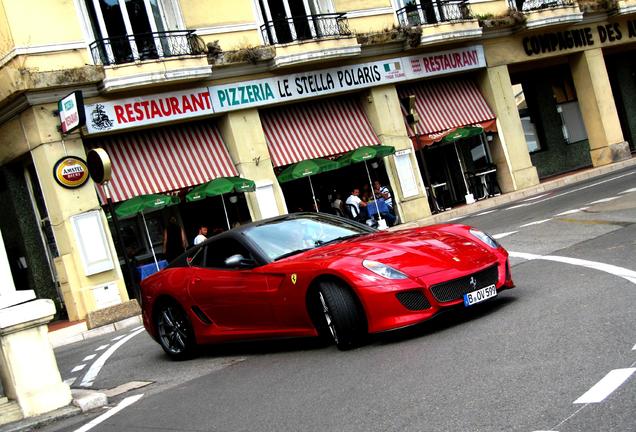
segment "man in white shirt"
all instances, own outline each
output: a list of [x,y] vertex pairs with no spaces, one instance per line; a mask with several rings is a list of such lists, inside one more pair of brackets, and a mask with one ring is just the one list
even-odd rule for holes
[[201,243],[205,240],[207,239],[208,227],[206,226],[201,226],[199,229],[198,234],[194,239],[193,243],[195,244],[193,245],[197,245]]
[[346,202],[347,206],[350,211],[353,218],[356,219],[360,219],[359,215],[362,213],[367,213],[365,208],[367,204],[366,202],[362,201],[359,197],[360,192],[358,188],[354,188],[351,193],[351,195],[347,198]]

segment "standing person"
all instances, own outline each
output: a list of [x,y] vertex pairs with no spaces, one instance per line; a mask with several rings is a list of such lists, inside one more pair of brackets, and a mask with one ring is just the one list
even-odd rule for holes
[[171,216],[167,225],[164,230],[163,247],[164,254],[167,261],[170,262],[184,252],[188,245],[186,235],[183,227],[178,224],[175,217]]
[[205,240],[207,239],[208,230],[208,226],[203,225],[199,228],[198,234],[194,239],[192,244],[197,245],[201,243]]
[[366,219],[366,207],[367,203],[361,200],[359,196],[361,191],[357,188],[355,188],[351,191],[351,195],[347,198],[346,203],[349,210],[353,219],[357,220]]

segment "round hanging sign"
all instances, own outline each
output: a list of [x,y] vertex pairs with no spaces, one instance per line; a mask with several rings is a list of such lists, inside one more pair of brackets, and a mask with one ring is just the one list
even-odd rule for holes
[[78,188],[85,184],[89,177],[89,172],[85,162],[80,158],[72,156],[67,156],[57,161],[53,169],[53,173],[56,181],[62,186],[68,188]]

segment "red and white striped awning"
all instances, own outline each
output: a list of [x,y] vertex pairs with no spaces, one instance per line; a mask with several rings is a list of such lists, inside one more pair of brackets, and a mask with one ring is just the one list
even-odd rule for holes
[[331,99],[293,105],[261,111],[260,115],[268,147],[274,167],[287,165],[304,160],[340,154],[364,146],[376,145],[381,142],[375,133],[358,100],[353,97],[349,98],[344,97],[340,99]]
[[[121,201],[140,195],[155,193],[164,193],[185,188],[204,183],[217,177],[234,176],[238,174],[218,130],[213,124],[200,122],[159,128],[99,138],[87,142],[88,147],[102,147],[109,154],[112,164],[112,179],[110,183],[113,202]],[[102,202],[106,202],[101,186],[97,187]]]
[[415,106],[420,119],[416,126],[417,130],[413,130],[406,124],[410,136],[414,136],[416,131],[418,135],[429,135],[433,136],[451,130],[470,125],[482,125],[495,119],[496,117],[473,82],[469,79],[445,78],[402,87],[399,91],[400,97],[406,97],[410,95],[416,95]]

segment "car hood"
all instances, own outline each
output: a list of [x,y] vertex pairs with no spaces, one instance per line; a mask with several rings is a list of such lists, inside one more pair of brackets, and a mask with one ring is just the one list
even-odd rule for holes
[[452,230],[446,230],[441,226],[437,228],[416,229],[388,232],[380,232],[347,240],[321,248],[314,249],[311,254],[316,256],[334,255],[355,257],[377,261],[388,265],[412,277],[418,277],[452,268],[459,271],[472,269],[493,263],[497,258],[492,249],[471,236],[467,230],[457,232]]

